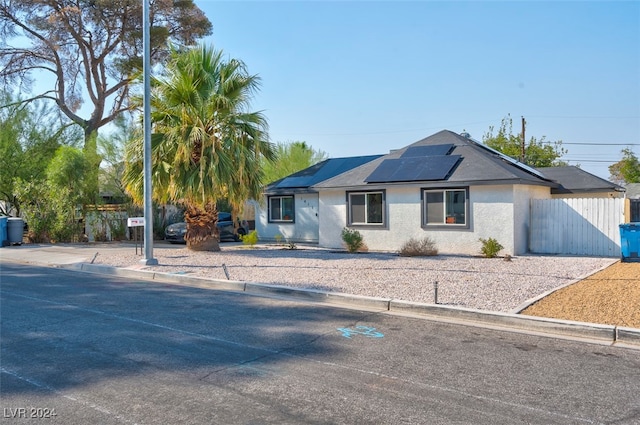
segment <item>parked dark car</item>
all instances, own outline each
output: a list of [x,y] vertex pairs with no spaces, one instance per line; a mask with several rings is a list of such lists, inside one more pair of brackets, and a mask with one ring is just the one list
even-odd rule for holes
[[[248,234],[248,229],[246,225],[239,224],[237,231],[234,229],[234,225],[231,214],[227,212],[219,212],[218,217],[217,226],[219,230],[220,237],[220,241],[240,241],[240,236]],[[167,226],[165,230],[165,240],[171,243],[185,243],[186,224],[184,221]]]

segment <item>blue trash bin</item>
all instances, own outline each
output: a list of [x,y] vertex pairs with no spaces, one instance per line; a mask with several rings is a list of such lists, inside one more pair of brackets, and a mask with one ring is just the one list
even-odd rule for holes
[[24,223],[24,219],[17,217],[9,217],[7,224],[7,238],[9,244],[16,244],[20,245],[23,241]]
[[640,261],[639,253],[640,249],[640,223],[624,223],[626,224],[619,224],[621,237],[621,262],[636,261]]
[[1,217],[0,218],[0,247],[3,247],[8,245],[7,231],[7,225],[8,217],[4,216],[3,216]]

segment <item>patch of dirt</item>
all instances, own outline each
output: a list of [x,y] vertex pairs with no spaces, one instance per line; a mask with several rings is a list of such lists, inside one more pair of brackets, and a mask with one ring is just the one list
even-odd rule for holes
[[561,289],[545,297],[520,313],[526,315],[602,324],[615,325],[625,327],[640,328],[640,263],[627,263],[617,262],[607,268],[590,276],[585,279]]

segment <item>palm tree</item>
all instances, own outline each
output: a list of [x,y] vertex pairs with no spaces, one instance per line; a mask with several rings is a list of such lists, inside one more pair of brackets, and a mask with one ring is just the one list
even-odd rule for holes
[[[275,160],[274,145],[268,141],[266,119],[262,113],[249,111],[250,102],[259,84],[259,77],[247,73],[245,65],[237,59],[224,60],[223,52],[202,45],[185,51],[173,50],[164,75],[152,81],[153,90],[151,101],[154,132],[152,136],[152,184],[154,201],[161,203],[172,202],[184,205],[187,230],[185,237],[188,247],[195,250],[220,251],[216,225],[218,212],[216,206],[217,200],[226,199],[232,207],[234,217],[241,213],[245,200],[259,197],[263,184],[262,159]],[[124,179],[127,190],[137,202],[142,202],[142,141],[138,137],[135,142],[129,145]]]

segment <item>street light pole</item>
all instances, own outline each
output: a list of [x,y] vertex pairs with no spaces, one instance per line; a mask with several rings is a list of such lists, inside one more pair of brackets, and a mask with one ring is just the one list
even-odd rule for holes
[[144,170],[144,216],[145,220],[144,231],[144,254],[145,258],[139,262],[147,265],[153,265],[158,264],[157,260],[153,258],[153,214],[151,194],[152,193],[151,174],[151,131],[150,108],[150,21],[150,13],[149,0],[143,0],[143,53],[144,107],[143,118],[144,148],[144,162],[143,166]]

